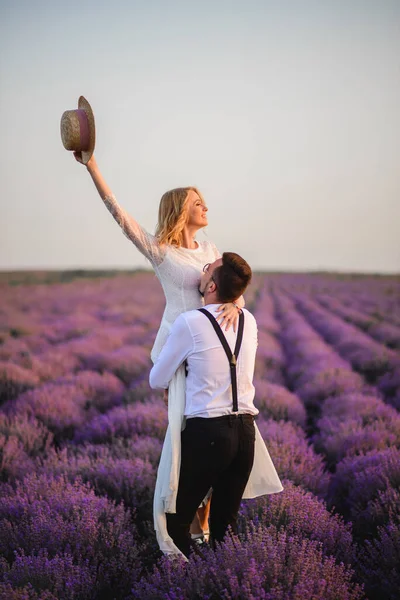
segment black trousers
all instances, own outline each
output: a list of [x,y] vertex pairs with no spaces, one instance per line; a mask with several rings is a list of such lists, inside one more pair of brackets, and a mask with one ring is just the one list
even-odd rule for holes
[[187,556],[189,556],[191,543],[190,526],[199,505],[211,486],[213,491],[210,509],[210,542],[222,541],[229,525],[237,533],[237,517],[242,497],[253,465],[255,435],[254,418],[251,414],[211,418],[193,418],[187,419],[185,428],[181,434],[181,465],[176,507],[176,513],[166,513],[168,531],[177,547]]

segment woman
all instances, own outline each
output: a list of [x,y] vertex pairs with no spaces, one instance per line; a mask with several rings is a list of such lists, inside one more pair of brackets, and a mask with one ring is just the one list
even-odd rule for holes
[[[201,297],[197,288],[204,265],[211,263],[221,256],[214,244],[208,241],[198,242],[195,238],[197,231],[207,225],[207,207],[199,191],[195,187],[178,188],[166,193],[161,197],[156,235],[152,235],[143,229],[117,202],[111,190],[107,185],[92,154],[86,166],[103,201],[125,234],[151,263],[165,293],[166,305],[162,320],[151,353],[151,360],[155,362],[168,336],[171,327],[176,318],[184,311],[201,307]],[[185,402],[185,373],[182,365],[171,382],[169,390],[168,415],[169,424],[165,438],[158,471],[154,500],[154,524],[160,549],[167,554],[182,554],[167,533],[165,512],[175,512],[177,490],[180,466],[180,434],[185,425],[183,414]],[[281,491],[282,487],[271,460],[260,435],[256,427],[256,445],[254,466],[244,497],[249,497]],[[233,303],[221,305],[220,324],[228,328],[231,324],[235,327],[240,307]],[[199,523],[195,519],[191,529],[192,533],[199,533],[207,528],[209,502],[199,517]],[[83,164],[80,153],[74,153],[76,160]]]

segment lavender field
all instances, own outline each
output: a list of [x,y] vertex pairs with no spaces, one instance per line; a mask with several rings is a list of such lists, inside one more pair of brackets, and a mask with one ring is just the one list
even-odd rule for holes
[[152,526],[152,497],[167,417],[162,397],[148,387],[149,355],[165,304],[160,285],[152,274],[141,272],[94,277],[39,274],[21,277],[1,276],[0,381],[0,597],[9,600],[179,599],[354,600],[397,600],[400,594],[400,280],[393,277],[282,274],[256,275],[245,301],[258,320],[259,342],[255,379],[258,424],[285,489],[280,493],[241,503],[239,537],[226,539],[215,552],[207,548],[186,565],[172,564],[160,555]]

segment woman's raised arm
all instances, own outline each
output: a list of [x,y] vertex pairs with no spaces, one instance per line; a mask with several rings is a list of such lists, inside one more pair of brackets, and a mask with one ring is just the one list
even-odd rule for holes
[[[114,195],[111,190],[108,186],[103,177],[98,167],[97,163],[93,154],[85,166],[90,174],[98,192],[103,200],[107,197]],[[80,158],[79,153],[74,152],[75,157],[78,162],[81,162]]]
[[[132,241],[141,253],[154,265],[159,265],[162,261],[164,257],[165,251],[160,245],[155,237],[147,232],[129,213],[119,205],[112,191],[107,184],[101,173],[93,154],[86,165],[87,171],[89,172],[98,192],[107,208],[121,228],[126,237]],[[83,164],[80,153],[74,152],[75,159],[80,163]]]

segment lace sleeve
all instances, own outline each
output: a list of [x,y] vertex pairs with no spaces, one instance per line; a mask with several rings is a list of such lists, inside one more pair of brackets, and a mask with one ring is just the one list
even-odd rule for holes
[[121,228],[124,234],[151,263],[157,266],[161,264],[165,256],[165,247],[159,244],[156,237],[148,232],[119,205],[114,195],[110,195],[103,199],[105,205]]

